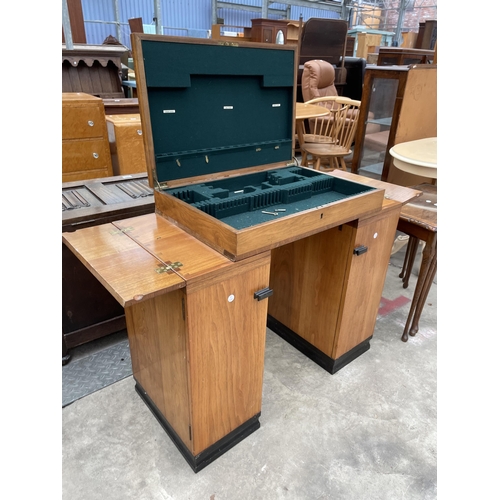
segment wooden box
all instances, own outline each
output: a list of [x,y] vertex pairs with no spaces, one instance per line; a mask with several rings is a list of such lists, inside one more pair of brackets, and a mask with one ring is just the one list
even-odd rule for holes
[[103,103],[102,99],[88,94],[76,92],[78,93],[62,93],[62,182],[66,182],[104,177],[113,175],[112,165]]
[[143,138],[140,114],[129,114],[107,115],[106,119],[109,142],[114,176],[146,172],[146,167]]
[[[325,174],[298,166],[293,161],[296,66],[296,49],[292,46],[241,43],[239,48],[215,42],[143,35],[136,35],[134,48],[136,73],[149,179],[155,190],[156,210],[188,232],[233,260],[238,260],[301,238],[382,209],[383,190],[348,181],[341,181]],[[157,60],[168,61],[167,65],[156,65]],[[167,71],[169,65],[176,70]]]
[[251,31],[252,41],[258,42],[275,44],[277,41],[277,36],[280,30],[283,35],[283,43],[287,43],[288,20],[280,20],[259,18],[251,19],[252,25]]

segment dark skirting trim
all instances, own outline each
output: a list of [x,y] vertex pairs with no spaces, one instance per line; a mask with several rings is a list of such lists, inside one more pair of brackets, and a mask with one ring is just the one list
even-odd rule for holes
[[259,419],[261,412],[257,414],[196,456],[192,454],[168,422],[140,384],[136,381],[135,389],[171,439],[195,473],[197,473],[255,431],[260,427]]
[[267,321],[268,328],[281,337],[290,344],[320,366],[330,373],[334,374],[369,349],[372,336],[365,340],[343,355],[336,359],[331,358],[303,338],[274,318],[268,314]]

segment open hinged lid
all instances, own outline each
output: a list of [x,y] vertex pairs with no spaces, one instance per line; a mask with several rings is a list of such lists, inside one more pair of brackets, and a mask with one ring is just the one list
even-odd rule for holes
[[133,34],[132,39],[135,68],[149,179],[152,184],[173,185],[238,170],[270,164],[290,162],[293,156],[294,136],[294,102],[296,79],[296,49],[292,46],[232,42],[141,34]]

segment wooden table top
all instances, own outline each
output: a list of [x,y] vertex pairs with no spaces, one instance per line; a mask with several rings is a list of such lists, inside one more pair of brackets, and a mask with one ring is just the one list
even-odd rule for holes
[[397,144],[390,149],[390,153],[393,158],[394,164],[399,169],[409,173],[433,179],[437,178],[437,137],[431,137]]
[[295,115],[295,120],[301,120],[310,118],[314,118],[327,115],[329,114],[329,110],[321,106],[312,104],[308,104],[301,102],[296,102]]
[[423,194],[418,198],[411,201],[402,207],[400,218],[418,226],[422,227],[429,231],[437,232],[437,186],[425,183],[415,186],[411,188],[420,190]]

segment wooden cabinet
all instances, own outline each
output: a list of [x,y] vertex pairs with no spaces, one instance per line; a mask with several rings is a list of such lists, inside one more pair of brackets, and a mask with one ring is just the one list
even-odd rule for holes
[[261,300],[254,294],[269,287],[270,251],[239,262],[233,262],[180,229],[156,213],[63,234],[64,242],[78,258],[87,262],[95,275],[105,282],[115,298],[125,310],[133,373],[136,381],[136,389],[194,470],[198,471],[258,428],[261,409],[266,325],[267,300]]
[[132,114],[106,115],[106,119],[108,135],[114,175],[123,175],[135,173],[147,172],[140,113]]
[[76,44],[70,49],[63,43],[62,48],[62,92],[67,93],[82,92],[102,98],[121,98],[125,97],[122,81],[122,75],[121,64],[127,62],[129,51],[127,47],[120,45],[112,45],[106,44],[100,45]]
[[429,50],[399,47],[380,47],[378,57],[377,66],[398,65],[421,64],[432,63],[434,58],[434,50]]
[[373,333],[393,241],[400,212],[400,206],[385,207],[377,216],[369,217],[348,223],[273,250],[270,285],[274,292],[269,301],[269,315],[268,326],[274,331],[328,371],[334,373],[368,349]]
[[62,93],[62,182],[104,177],[113,175],[111,158],[103,104],[102,99],[83,93]]
[[[155,213],[63,234],[63,242],[124,308],[136,389],[193,469],[198,471],[259,427],[262,391],[266,326],[284,326],[291,332],[289,340],[332,373],[369,348],[400,207],[419,192],[398,186],[403,195],[394,194],[390,185],[341,171],[327,174],[296,166],[291,160],[296,79],[296,48],[285,45],[241,44],[239,49],[219,42],[134,34],[132,38],[140,85],[141,121],[145,131],[145,148],[150,186],[154,187]],[[193,125],[200,102],[210,103],[209,110]],[[189,62],[177,72],[163,71],[177,61]],[[243,126],[258,121],[261,127]]]
[[278,33],[280,29],[283,34],[284,42],[282,43],[287,43],[287,38],[288,20],[276,20],[259,18],[251,20],[252,24],[251,33],[252,41],[267,43],[276,43]]
[[351,172],[405,186],[413,186],[425,182],[432,183],[431,179],[421,177],[403,172],[393,166],[389,151],[391,147],[402,142],[437,136],[437,66],[427,64],[423,65],[397,66],[366,66],[363,89],[361,100],[360,117],[356,133]]

